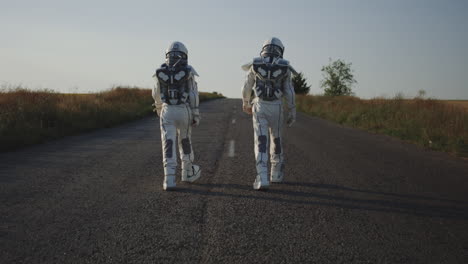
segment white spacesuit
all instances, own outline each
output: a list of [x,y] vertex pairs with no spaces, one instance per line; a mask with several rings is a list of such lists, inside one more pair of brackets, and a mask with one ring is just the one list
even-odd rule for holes
[[197,84],[194,77],[199,75],[191,66],[187,64],[188,52],[185,46],[180,42],[173,42],[166,51],[166,63],[161,66],[153,76],[156,82],[152,95],[155,101],[156,110],[160,119],[161,136],[163,153],[164,175],[163,189],[166,190],[176,187],[176,181],[175,176],[177,166],[176,139],[177,137],[182,167],[181,181],[192,182],[196,180],[200,177],[201,173],[199,166],[192,164],[194,157],[191,141],[191,126],[198,126],[200,120],[199,107],[199,98]]
[[[254,58],[252,62],[242,66],[242,69],[249,72],[242,90],[243,104],[243,109],[246,113],[253,114],[254,139],[255,143],[254,149],[255,153],[257,175],[253,187],[255,189],[261,189],[268,188],[269,184],[268,171],[268,156],[267,149],[270,144],[269,150],[271,157],[271,171],[270,178],[271,182],[282,182],[284,167],[282,141],[283,105],[283,99],[285,99],[288,112],[287,123],[289,127],[295,122],[296,115],[295,100],[295,94],[290,75],[298,73],[290,65],[288,61],[283,59],[284,47],[279,38],[271,38],[264,43],[260,56],[262,57]],[[252,92],[252,87],[254,92],[254,98],[251,98]]]

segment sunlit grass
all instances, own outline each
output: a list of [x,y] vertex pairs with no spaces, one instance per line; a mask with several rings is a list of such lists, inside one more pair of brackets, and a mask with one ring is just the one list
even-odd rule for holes
[[464,157],[468,157],[468,111],[463,107],[443,101],[419,98],[408,100],[398,96],[392,99],[377,98],[370,100],[365,100],[354,97],[297,96],[298,110],[316,116],[334,121],[345,125],[367,130],[372,132],[385,134],[397,137],[404,140],[410,141],[431,149],[446,151]]
[[[61,94],[49,90],[33,91],[19,87],[0,90],[0,151],[10,150],[15,148],[69,135],[100,128],[110,127],[125,122],[143,117],[151,114],[153,101],[150,89],[142,89],[134,87],[116,87],[104,92],[89,94]],[[200,101],[208,100],[223,97],[219,94],[209,93],[200,93]]]

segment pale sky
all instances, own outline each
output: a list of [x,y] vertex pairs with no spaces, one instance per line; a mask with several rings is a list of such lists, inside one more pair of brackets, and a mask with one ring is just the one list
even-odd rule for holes
[[358,84],[352,89],[357,96],[365,98],[380,96],[391,97],[400,92],[409,97],[415,96],[418,90],[424,89],[429,97],[444,99],[468,99],[468,86],[466,80],[468,73],[468,0],[408,0],[274,1],[233,0],[229,1],[87,1],[50,1],[0,0],[0,85],[22,85],[32,89],[48,88],[61,92],[94,92],[108,89],[114,85],[127,85],[153,88],[152,73],[164,60],[165,49],[175,40],[183,42],[189,50],[189,62],[199,73],[198,83],[200,91],[218,91],[229,97],[239,98],[245,75],[240,67],[259,54],[263,41],[272,36],[280,38],[286,47],[284,56],[299,71],[303,72],[310,85],[312,94],[324,93],[318,84],[322,78],[320,69],[331,58],[351,62]]

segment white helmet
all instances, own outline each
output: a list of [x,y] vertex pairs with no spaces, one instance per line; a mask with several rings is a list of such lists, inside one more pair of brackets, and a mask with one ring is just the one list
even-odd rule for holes
[[184,44],[178,41],[174,41],[176,42],[171,43],[167,50],[166,51],[166,62],[169,66],[173,66],[176,64],[185,64],[187,63],[188,55],[188,51]]
[[281,41],[281,40],[275,37],[273,37],[265,41],[262,47],[261,56],[265,57],[270,56],[276,57],[280,57],[282,58],[284,51],[284,46]]

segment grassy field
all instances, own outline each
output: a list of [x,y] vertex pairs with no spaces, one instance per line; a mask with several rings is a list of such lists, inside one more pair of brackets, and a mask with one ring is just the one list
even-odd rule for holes
[[[145,89],[126,87],[117,87],[107,91],[93,94],[62,94],[47,90],[39,91],[32,91],[20,88],[0,90],[0,151],[12,150],[19,147],[36,143],[99,128],[109,127],[152,114],[152,105],[153,101],[150,89]],[[200,101],[204,101],[224,97],[219,93],[200,93]]]
[[443,102],[453,105],[461,107],[465,109],[466,110],[468,110],[468,100],[443,100]]
[[468,157],[468,113],[467,109],[468,101],[445,101],[417,98],[410,100],[401,98],[364,100],[354,97],[297,96],[297,104],[300,111],[349,126],[367,130],[372,132],[385,134],[409,141],[430,149],[449,152],[462,157]]

